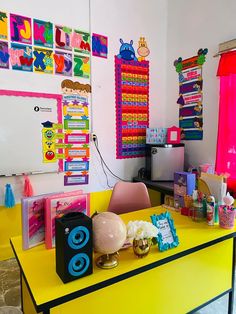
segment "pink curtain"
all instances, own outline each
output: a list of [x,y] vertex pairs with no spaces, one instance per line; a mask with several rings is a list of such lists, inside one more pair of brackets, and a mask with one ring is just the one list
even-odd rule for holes
[[221,57],[221,59],[218,70],[218,76],[220,76],[220,96],[219,111],[218,134],[217,144],[216,165],[216,172],[220,174],[221,173],[228,173],[229,177],[227,181],[229,190],[236,192],[236,81],[235,66],[232,67],[230,72],[230,61],[234,66],[236,63],[236,53],[230,53],[230,57],[227,53],[227,60]]

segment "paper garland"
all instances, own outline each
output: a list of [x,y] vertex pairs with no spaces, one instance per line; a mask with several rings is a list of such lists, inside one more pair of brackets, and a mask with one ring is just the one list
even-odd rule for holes
[[116,154],[118,159],[127,158],[141,157],[145,156],[146,130],[149,124],[149,61],[143,61],[139,62],[133,60],[127,61],[118,56],[128,56],[125,50],[120,50],[120,55],[115,57],[115,71],[116,93],[116,131],[117,143]]
[[205,57],[208,51],[207,49],[199,49],[198,54],[199,55],[183,60],[180,58],[173,63],[175,67],[179,77],[179,98],[177,99],[177,103],[179,106],[179,126],[181,129],[181,140],[203,140],[203,99],[202,90],[203,86],[202,71],[202,66],[205,62],[206,58]]
[[[71,28],[61,25],[54,25],[50,22],[10,13],[0,12],[0,69],[8,69],[47,74],[54,74],[68,76],[76,76],[86,78],[90,78],[90,54],[91,48],[89,32]],[[8,26],[10,30],[10,34],[8,34]]]

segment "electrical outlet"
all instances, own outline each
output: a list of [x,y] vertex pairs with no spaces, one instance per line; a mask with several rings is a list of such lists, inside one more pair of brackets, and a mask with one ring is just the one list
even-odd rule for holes
[[96,141],[97,137],[95,133],[91,133],[91,141],[94,141],[92,142]]

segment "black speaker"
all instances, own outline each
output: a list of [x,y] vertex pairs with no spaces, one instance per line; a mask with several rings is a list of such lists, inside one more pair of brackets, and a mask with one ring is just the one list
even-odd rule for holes
[[89,275],[93,272],[92,247],[92,219],[84,214],[76,212],[72,212],[67,214],[60,218],[56,219],[55,224],[55,233],[56,267],[56,271],[59,276],[64,283]]

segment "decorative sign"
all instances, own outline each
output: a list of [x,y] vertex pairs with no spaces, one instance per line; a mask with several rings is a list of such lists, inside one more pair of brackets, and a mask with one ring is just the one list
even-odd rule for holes
[[0,68],[5,69],[9,69],[9,58],[8,43],[6,42],[0,41]]
[[169,212],[166,212],[159,215],[155,214],[151,216],[152,223],[158,228],[158,232],[157,239],[158,247],[160,251],[164,251],[168,249],[176,247],[179,245],[179,241],[178,237],[176,233],[176,229],[175,229],[173,220]]
[[202,66],[204,63],[206,58],[205,57],[208,51],[207,49],[201,49],[198,51],[198,55],[184,60],[180,58],[173,63],[179,76],[179,97],[177,103],[179,106],[179,126],[181,129],[181,139],[186,140],[203,140],[203,118],[202,111],[203,105],[202,100],[203,102],[202,90],[203,86],[202,71]]
[[34,45],[43,47],[48,48],[53,48],[53,25],[51,22],[47,22],[35,19],[33,19],[34,37]]
[[106,36],[93,33],[92,38],[92,55],[98,57],[107,58],[108,50],[108,37],[106,37]]
[[[50,22],[10,13],[0,12],[0,69],[9,69],[41,73],[53,74],[67,76],[76,76],[88,79],[90,78],[90,54],[91,48],[89,32],[83,31],[78,29],[74,29],[60,25],[55,25]],[[10,33],[8,36],[8,25],[9,24]],[[7,42],[1,41],[6,40]]]
[[[117,153],[117,159],[126,158],[141,157],[145,156],[146,130],[149,124],[149,61],[127,61],[115,55],[115,70],[116,92],[116,119]],[[121,50],[121,57],[123,52]]]
[[91,88],[90,84],[84,84],[77,81],[75,82],[69,79],[67,79],[62,81],[61,86],[63,97],[63,107],[64,123],[65,137],[64,141],[65,145],[64,150],[65,157],[64,168],[65,174],[64,181],[64,185],[75,185],[88,184],[89,157],[90,153],[89,146],[89,112],[88,108],[89,104],[89,95],[91,92]]
[[16,42],[27,44],[32,44],[32,37],[31,22],[31,18],[26,17],[14,14],[10,14],[10,25],[11,41]]
[[8,18],[7,13],[0,11],[0,39],[7,40],[8,40]]

